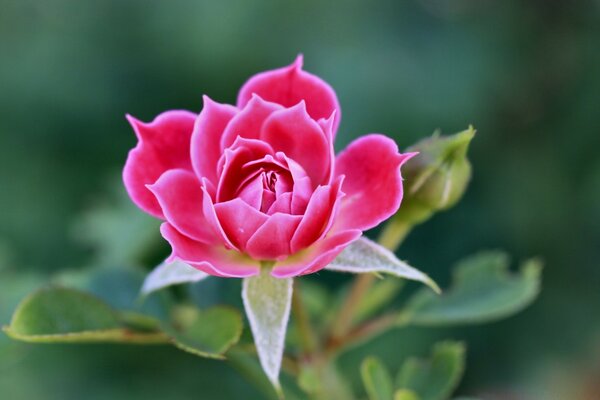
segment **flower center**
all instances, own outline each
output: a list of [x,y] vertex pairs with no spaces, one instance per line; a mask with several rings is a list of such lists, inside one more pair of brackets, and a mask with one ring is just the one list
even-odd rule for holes
[[278,179],[277,174],[273,171],[267,171],[269,172],[264,172],[262,173],[263,183],[263,188],[272,192],[275,192],[275,186],[277,182]]

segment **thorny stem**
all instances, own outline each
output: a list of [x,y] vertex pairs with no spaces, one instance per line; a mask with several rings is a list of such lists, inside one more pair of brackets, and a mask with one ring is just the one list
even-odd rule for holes
[[[341,346],[341,344],[346,342],[346,336],[351,329],[354,316],[361,301],[372,285],[375,280],[375,274],[360,274],[354,281],[349,294],[332,326],[332,331],[328,340],[328,352]],[[383,246],[392,251],[395,251],[410,231],[411,227],[397,220],[391,220],[384,228],[379,237],[378,242]]]

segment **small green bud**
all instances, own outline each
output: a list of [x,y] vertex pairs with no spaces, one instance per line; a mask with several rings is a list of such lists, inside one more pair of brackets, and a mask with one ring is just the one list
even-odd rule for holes
[[431,137],[423,140],[407,149],[407,152],[418,152],[419,154],[407,162],[402,169],[404,180],[404,199],[395,219],[409,225],[416,225],[428,219],[433,213],[451,208],[462,197],[471,178],[471,165],[467,157],[468,147],[476,132],[470,125],[467,130],[448,136],[440,136],[437,132]]

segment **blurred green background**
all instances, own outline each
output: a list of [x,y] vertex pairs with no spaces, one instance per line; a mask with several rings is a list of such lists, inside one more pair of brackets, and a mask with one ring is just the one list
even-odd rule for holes
[[[463,256],[483,249],[504,248],[518,261],[537,254],[545,260],[543,291],[538,301],[518,316],[490,325],[440,331],[414,329],[385,335],[367,349],[358,349],[344,357],[344,370],[357,376],[358,362],[366,352],[375,352],[396,370],[406,354],[427,354],[433,339],[448,337],[469,342],[468,369],[459,392],[487,399],[600,399],[600,75],[600,3],[596,1],[495,1],[489,0],[351,1],[112,1],[0,1],[0,272],[0,323],[6,323],[18,299],[62,269],[75,270],[96,263],[117,263],[126,249],[130,221],[148,220],[126,202],[124,214],[110,213],[123,196],[119,173],[135,138],[123,115],[128,112],[147,122],[163,110],[180,108],[200,111],[202,93],[220,102],[234,102],[239,86],[253,73],[288,64],[302,51],[306,69],[326,79],[336,90],[344,111],[336,148],[367,132],[385,132],[404,148],[438,128],[449,134],[473,124],[479,132],[469,152],[474,166],[474,180],[462,203],[415,230],[400,250],[400,255],[446,285],[451,264]],[[0,336],[0,399],[204,399],[261,398],[255,390],[224,363],[200,359],[171,348],[93,345],[55,346],[13,344]],[[165,250],[153,225],[146,233],[156,239],[158,255]],[[111,248],[115,255],[97,253],[99,243]],[[335,286],[346,278],[323,274]],[[110,239],[113,229],[121,229],[118,239]]]

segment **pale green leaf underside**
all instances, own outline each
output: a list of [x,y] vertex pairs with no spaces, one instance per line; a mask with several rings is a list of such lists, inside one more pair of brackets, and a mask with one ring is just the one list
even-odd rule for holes
[[391,377],[385,366],[375,357],[368,357],[361,363],[361,375],[369,400],[388,400],[393,398],[393,386]]
[[176,260],[171,262],[163,262],[147,275],[144,281],[141,291],[142,295],[147,295],[153,292],[172,285],[187,283],[192,283],[200,281],[208,277],[209,275],[179,260]]
[[432,296],[429,292],[422,290],[415,295],[409,302],[406,308],[401,314],[400,323],[409,323],[419,325],[439,325],[483,322],[508,316],[521,310],[533,301],[539,292],[541,267],[541,263],[536,260],[530,260],[524,263],[519,272],[513,275],[509,271],[509,260],[506,254],[499,252],[484,252],[468,258],[459,264],[455,270],[453,283],[450,289],[442,296]]
[[244,279],[242,294],[245,310],[249,321],[258,355],[263,371],[279,392],[280,388],[278,377],[282,361],[286,331],[290,313],[293,285],[293,278],[280,279],[271,276],[269,268],[263,267],[260,274]]
[[396,385],[401,388],[409,390],[415,394],[419,400],[447,400],[458,384],[462,376],[464,369],[465,348],[463,344],[458,342],[443,342],[438,344],[434,347],[431,359],[425,360],[412,358],[406,361],[402,367],[398,375]]
[[404,262],[400,260],[390,251],[376,243],[366,238],[362,237],[351,244],[342,251],[335,260],[326,267],[326,269],[339,272],[360,273],[384,273],[411,280],[419,281],[431,287],[435,292],[439,293],[440,289],[434,281],[425,274]]

